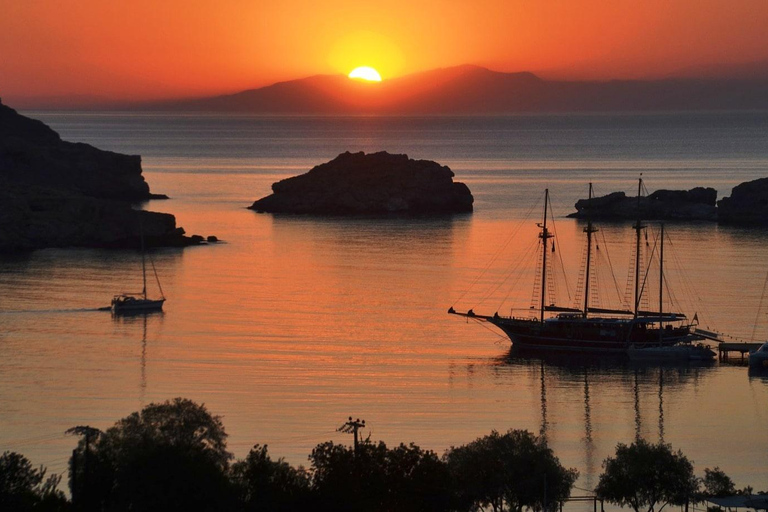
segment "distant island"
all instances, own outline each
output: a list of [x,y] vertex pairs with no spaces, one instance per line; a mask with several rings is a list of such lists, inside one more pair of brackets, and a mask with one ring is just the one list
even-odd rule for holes
[[131,207],[133,203],[167,196],[152,194],[142,174],[141,157],[100,150],[87,144],[62,141],[58,133],[40,121],[28,118],[0,102],[0,253],[32,250],[53,247],[102,247],[106,248],[139,247],[142,233],[148,246],[183,246],[201,243],[203,238],[199,236],[186,236],[184,230],[176,225],[175,217],[170,214],[136,210]]
[[634,220],[638,218],[649,220],[715,221],[726,224],[751,225],[768,225],[768,177],[740,184],[733,189],[731,196],[717,201],[717,191],[712,188],[697,187],[690,190],[659,190],[647,196],[628,196],[623,192],[614,192],[607,195],[590,199],[579,199],[575,205],[576,211],[567,217],[622,220]]
[[768,72],[732,78],[675,78],[656,80],[567,81],[545,80],[529,72],[508,73],[494,71],[478,66],[464,65],[417,73],[376,83],[367,83],[351,80],[346,75],[322,75],[276,83],[268,86],[231,94],[187,100],[164,101],[130,106],[136,108],[169,111],[185,111],[234,112],[268,115],[495,115],[544,112],[631,112],[768,109]]
[[447,167],[432,161],[410,159],[407,155],[382,152],[367,154],[363,152],[354,153],[344,152],[329,162],[316,166],[307,173],[274,183],[272,194],[254,202],[249,208],[260,212],[335,215],[384,214],[443,214],[472,212],[474,199],[468,187],[464,183],[453,182],[454,173]]

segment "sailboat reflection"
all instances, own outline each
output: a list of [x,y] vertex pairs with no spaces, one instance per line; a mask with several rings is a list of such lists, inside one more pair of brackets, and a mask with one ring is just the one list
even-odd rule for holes
[[147,349],[148,327],[150,320],[154,323],[162,321],[164,314],[160,309],[156,311],[123,313],[113,315],[113,319],[116,323],[131,326],[131,327],[141,325],[142,332],[141,339],[140,366],[139,389],[139,401],[142,407],[145,405],[145,400],[147,385]]

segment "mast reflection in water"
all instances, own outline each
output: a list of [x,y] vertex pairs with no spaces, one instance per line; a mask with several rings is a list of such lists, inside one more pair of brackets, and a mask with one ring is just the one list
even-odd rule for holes
[[[640,365],[619,359],[599,360],[585,356],[579,357],[544,354],[532,354],[512,349],[507,355],[494,361],[494,374],[498,380],[504,380],[508,374],[499,369],[509,370],[513,376],[521,371],[531,374],[535,372],[539,396],[539,432],[559,455],[558,447],[567,443],[574,452],[572,437],[574,432],[583,432],[580,444],[582,452],[569,454],[568,460],[577,460],[581,472],[581,486],[590,489],[596,485],[601,468],[600,461],[610,455],[618,442],[628,443],[640,438],[655,442],[671,442],[677,447],[685,440],[684,431],[674,428],[674,439],[666,439],[665,422],[670,421],[677,426],[690,420],[681,412],[678,416],[670,406],[686,399],[688,395],[696,393],[703,380],[716,375],[716,368],[711,365],[668,366],[660,365]],[[576,421],[582,424],[580,428],[575,428]],[[665,413],[665,406],[674,414]],[[650,417],[650,410],[658,411]]]

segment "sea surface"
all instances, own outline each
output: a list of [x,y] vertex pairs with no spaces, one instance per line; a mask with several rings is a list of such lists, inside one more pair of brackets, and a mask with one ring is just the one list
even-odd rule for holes
[[[565,217],[593,182],[597,196],[621,189],[634,196],[641,174],[648,192],[663,188],[714,187],[723,198],[740,182],[768,176],[768,113],[597,115],[548,115],[484,118],[265,117],[142,113],[25,112],[49,124],[67,140],[86,142],[104,149],[142,155],[144,174],[153,192],[168,194],[171,200],[146,202],[142,208],[173,213],[188,233],[218,236],[224,243],[184,249],[164,249],[151,252],[167,302],[163,314],[122,318],[100,311],[117,292],[141,290],[141,254],[135,251],[52,249],[0,260],[0,450],[15,450],[61,474],[77,441],[63,431],[84,424],[104,429],[147,404],[181,396],[200,402],[223,419],[234,455],[243,458],[254,443],[268,444],[271,455],[300,466],[315,445],[328,440],[350,444],[352,438],[335,430],[350,416],[366,420],[365,436],[392,444],[414,442],[439,453],[495,430],[526,429],[545,436],[563,464],[581,471],[574,494],[585,495],[596,485],[604,459],[637,436],[673,444],[693,460],[698,474],[717,465],[742,486],[768,490],[768,378],[737,364],[662,366],[569,357],[524,358],[510,352],[510,342],[494,329],[445,313],[450,306],[479,313],[527,314],[534,295],[536,243],[545,187],[550,191],[556,231],[554,259],[563,303],[579,301],[577,286],[583,253],[583,223]],[[259,214],[245,208],[269,192],[272,182],[303,172],[344,152],[384,150],[447,164],[475,195],[475,213],[450,217],[338,218]],[[739,339],[768,339],[768,303],[759,308],[768,269],[768,231],[700,223],[666,223],[666,302],[701,320],[701,325]],[[599,304],[617,308],[626,294],[633,234],[629,222],[598,225]],[[657,301],[649,270],[647,302]],[[655,223],[649,223],[648,247],[655,245]],[[150,296],[160,293],[150,279]]]

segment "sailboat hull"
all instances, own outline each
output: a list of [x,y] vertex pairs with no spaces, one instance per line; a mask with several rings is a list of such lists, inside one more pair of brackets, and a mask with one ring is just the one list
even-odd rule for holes
[[145,312],[158,311],[162,310],[165,299],[148,299],[129,297],[121,297],[113,300],[112,305],[112,311],[115,313],[126,313]]

